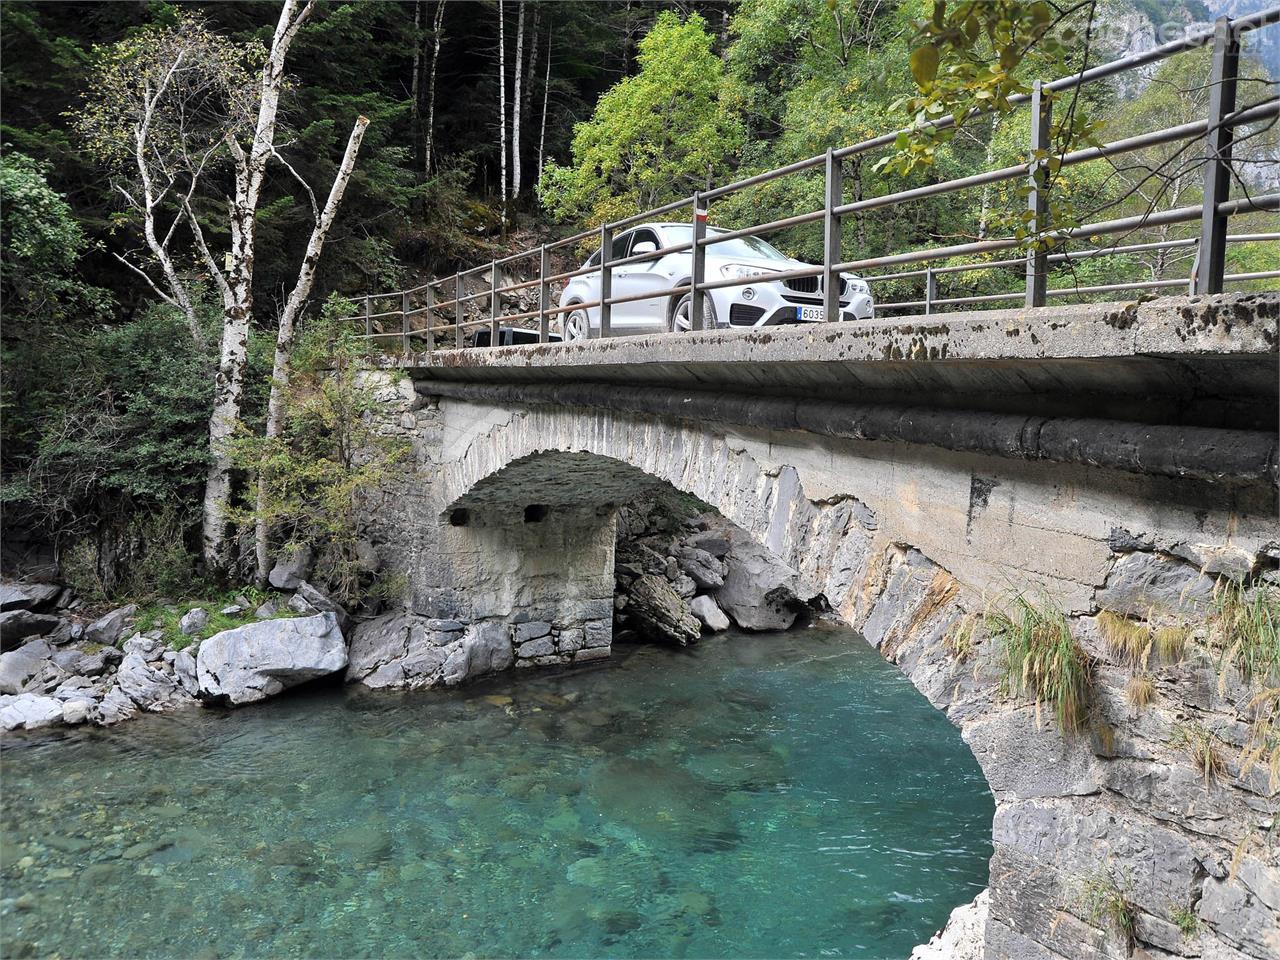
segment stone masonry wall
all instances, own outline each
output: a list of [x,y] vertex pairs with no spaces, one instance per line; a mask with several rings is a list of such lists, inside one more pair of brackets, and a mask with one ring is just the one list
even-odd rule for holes
[[[1241,770],[1246,687],[1230,670],[1221,681],[1212,657],[1192,642],[1183,657],[1152,665],[1153,699],[1137,708],[1123,694],[1133,670],[1108,647],[1099,630],[1099,615],[1175,616],[1193,624],[1204,615],[1213,574],[1274,578],[1280,550],[1273,489],[1222,487],[1070,466],[1020,462],[923,448],[747,430],[718,431],[703,424],[550,406],[510,410],[473,403],[417,398],[403,383],[386,387],[396,426],[414,440],[418,459],[403,483],[375,494],[380,548],[409,578],[413,616],[454,618],[479,650],[479,624],[494,624],[514,644],[520,619],[549,627],[553,652],[535,655],[565,657],[555,642],[582,623],[607,622],[614,506],[659,481],[704,499],[796,571],[802,583],[892,661],[957,725],[986,773],[997,802],[985,955],[995,958],[1168,956],[1263,960],[1280,956],[1280,879],[1274,835],[1276,796],[1263,770]],[[1094,665],[1096,695],[1089,733],[1065,736],[1031,704],[1000,695],[1002,651],[978,632],[972,645],[956,645],[957,628],[1013,589],[1061,607]],[[1086,886],[1101,876],[1132,906],[1134,943],[1089,908]],[[1213,736],[1222,771],[1207,779],[1177,736],[1190,727]],[[531,503],[548,507],[540,523],[523,523],[522,508]],[[455,509],[469,510],[467,527],[449,526]]]

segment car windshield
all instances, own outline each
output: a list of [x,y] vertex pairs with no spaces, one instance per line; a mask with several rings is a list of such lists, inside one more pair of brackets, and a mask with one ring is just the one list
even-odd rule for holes
[[[718,258],[764,259],[789,263],[789,258],[765,241],[757,237],[747,236],[721,242],[706,248]],[[673,245],[691,242],[692,227],[673,226],[665,228],[668,244]],[[708,230],[711,235],[726,232],[718,230]]]

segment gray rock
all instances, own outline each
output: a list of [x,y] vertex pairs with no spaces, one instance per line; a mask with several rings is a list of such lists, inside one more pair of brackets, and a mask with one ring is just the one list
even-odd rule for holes
[[306,681],[342,670],[348,663],[347,647],[334,614],[327,612],[315,616],[263,621],[218,633],[201,644],[196,660],[200,698],[239,705],[264,699]]
[[31,637],[52,634],[62,622],[59,617],[37,613],[23,609],[15,609],[0,613],[0,650],[8,651],[14,649],[24,640]]
[[287,608],[296,613],[306,616],[314,615],[319,612],[307,599],[300,594],[296,593],[289,598],[287,604]]
[[310,573],[313,561],[313,553],[309,547],[303,547],[278,560],[269,573],[268,580],[271,585],[278,589],[295,589]]
[[629,588],[628,613],[637,626],[652,638],[685,645],[697,642],[700,636],[700,623],[692,614],[688,603],[665,579],[651,574],[646,574],[633,581]]
[[519,645],[516,652],[518,657],[525,658],[548,656],[555,652],[553,639],[548,635],[529,640]]
[[724,586],[713,594],[719,606],[742,628],[755,631],[788,629],[797,618],[793,606],[797,601],[795,572],[755,543],[746,540],[735,543],[728,558]]
[[63,587],[51,584],[0,582],[0,611],[20,609],[38,612],[54,607],[63,591]]
[[586,624],[584,632],[583,648],[588,649],[606,648],[612,645],[612,623],[608,621],[599,621]]
[[0,709],[0,729],[7,731],[18,729],[37,729],[62,722],[63,714],[62,703],[55,698],[30,694],[21,694],[7,701]]
[[1213,592],[1214,580],[1186,562],[1166,554],[1130,553],[1117,560],[1109,575],[1105,586],[1096,592],[1096,602],[1102,608],[1121,614],[1145,617],[1154,609],[1166,613],[1190,613],[1207,609]]
[[694,598],[690,605],[691,612],[699,620],[703,627],[712,632],[719,632],[729,629],[731,624],[729,618],[719,607],[714,598],[708,595],[702,595]]
[[469,627],[458,647],[451,652],[443,667],[443,679],[446,684],[452,686],[481,675],[509,669],[515,661],[510,638],[510,632],[506,624],[498,622],[483,622]]
[[161,659],[167,647],[158,640],[140,635],[136,635],[123,643],[123,649],[126,656],[130,654],[138,654],[148,662]]
[[74,699],[63,702],[62,707],[62,722],[69,725],[77,725],[87,722],[94,706],[93,701],[82,699]]
[[1210,878],[1205,883],[1197,912],[1201,918],[1211,924],[1216,932],[1250,955],[1259,957],[1280,956],[1280,925],[1276,922],[1280,911],[1280,870],[1253,857],[1246,857],[1241,859],[1236,877],[1219,880]]
[[[352,630],[346,678],[349,682],[364,682],[371,686],[393,686],[405,681],[403,665],[406,660],[412,659],[426,663],[435,656],[427,651],[437,651],[436,635],[426,627],[430,622],[414,614],[396,611],[359,624]],[[365,682],[376,674],[378,679],[372,683]],[[457,640],[458,634],[451,634],[452,639]],[[443,653],[439,660],[443,664]]]
[[532,639],[549,635],[553,626],[549,623],[544,621],[534,621],[516,625],[514,629],[514,643],[519,644]]
[[197,634],[207,626],[209,621],[209,615],[207,611],[198,607],[190,610],[180,619],[179,629],[182,634],[189,636]]
[[180,695],[180,689],[175,679],[165,672],[150,665],[140,653],[132,652],[127,654],[121,664],[116,676],[118,688],[141,709],[151,712],[161,712],[187,700],[188,696]]
[[102,695],[97,690],[92,681],[85,677],[79,676],[74,676],[69,678],[61,684],[53,691],[52,696],[64,702],[76,699],[85,699],[96,700]]
[[333,613],[340,629],[345,632],[350,628],[350,622],[348,614],[344,608],[314,586],[304,581],[298,584],[295,596],[301,596],[315,611]]
[[[52,660],[60,668],[69,674],[86,676],[95,675],[88,672],[96,667],[96,672],[101,674],[103,667],[101,660],[95,661],[78,648],[56,650],[52,655]],[[1,687],[0,692],[4,692]]]
[[266,601],[254,611],[254,616],[258,619],[269,619],[274,617],[279,613],[281,606],[277,599],[273,598]]
[[131,604],[116,609],[86,627],[84,637],[88,641],[105,645],[115,645],[124,632],[127,625],[137,614],[137,605]]
[[451,632],[462,631],[467,625],[457,620],[432,618],[426,621],[426,626],[429,630]]
[[689,542],[692,548],[703,551],[718,559],[723,559],[728,555],[731,549],[731,542],[725,537],[715,533],[710,533],[691,538]]
[[31,679],[39,674],[54,652],[52,645],[43,640],[33,640],[25,644],[20,648],[0,655],[0,694],[19,694]]
[[138,711],[136,704],[125,694],[121,690],[118,684],[112,686],[99,705],[97,721],[100,725],[107,726],[129,719],[136,715]]
[[725,563],[705,549],[694,547],[680,547],[677,551],[677,559],[681,569],[701,590],[716,589],[723,586],[727,568]]
[[382,560],[376,547],[370,541],[358,541],[355,548],[356,568],[365,574],[376,574],[382,567]]
[[220,609],[219,613],[225,616],[236,616],[240,614],[246,609],[247,605],[243,605],[236,603],[224,607]]
[[180,686],[188,695],[195,696],[199,688],[197,676],[196,659],[191,649],[187,648],[176,653],[173,662],[174,676]]

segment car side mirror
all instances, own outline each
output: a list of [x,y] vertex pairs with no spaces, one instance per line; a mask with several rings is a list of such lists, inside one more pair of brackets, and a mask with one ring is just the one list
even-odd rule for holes
[[655,242],[646,240],[638,242],[632,247],[631,255],[647,254],[656,252],[658,248]]

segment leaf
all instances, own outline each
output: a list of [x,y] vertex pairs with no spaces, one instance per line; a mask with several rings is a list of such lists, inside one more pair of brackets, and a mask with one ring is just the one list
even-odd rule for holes
[[914,78],[918,86],[922,89],[933,83],[936,77],[939,64],[939,50],[933,43],[916,48],[910,55],[910,67]]

